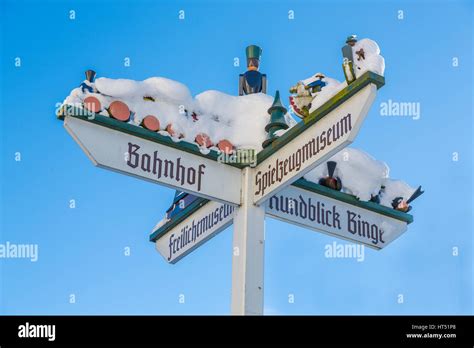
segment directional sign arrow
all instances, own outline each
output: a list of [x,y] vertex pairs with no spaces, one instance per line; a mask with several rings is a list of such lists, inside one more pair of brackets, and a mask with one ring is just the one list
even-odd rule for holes
[[[178,145],[168,146],[165,140],[172,142],[169,138],[147,130],[127,124],[122,126],[120,122],[102,117],[104,124],[110,126],[102,126],[88,120],[70,116],[65,116],[64,125],[67,130],[95,165],[101,167],[191,193],[198,196],[236,205],[240,204],[240,191],[241,173],[240,169],[197,154],[188,151],[176,151]],[[124,127],[132,127],[151,134],[148,139],[112,128],[106,121]]]
[[281,220],[340,238],[363,244],[374,249],[382,249],[396,239],[407,230],[407,224],[412,221],[411,216],[371,202],[360,202],[354,197],[304,180],[298,182],[294,185],[288,187],[270,198],[265,204],[266,214]]
[[254,203],[258,205],[262,203],[280,190],[289,185],[351,143],[355,138],[375,98],[378,82],[374,76],[369,73],[359,79],[332,98],[312,115],[292,128],[278,139],[269,147],[258,154],[258,164],[255,171],[254,190]]
[[186,218],[182,219],[176,218],[177,223],[170,223],[152,234],[150,239],[156,242],[156,249],[165,259],[168,263],[174,263],[216,235],[230,225],[235,211],[235,207],[230,205],[204,200],[195,204],[191,208],[185,211]]

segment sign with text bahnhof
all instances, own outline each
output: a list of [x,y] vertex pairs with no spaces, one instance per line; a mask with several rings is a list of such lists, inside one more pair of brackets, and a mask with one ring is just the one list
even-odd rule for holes
[[95,165],[130,175],[177,189],[187,191],[199,196],[233,204],[240,204],[240,185],[228,185],[229,182],[240,183],[241,177],[240,169],[229,165],[224,165],[212,159],[178,150],[174,148],[109,128],[97,125],[87,121],[72,117],[66,117],[64,125],[68,131],[80,145]]

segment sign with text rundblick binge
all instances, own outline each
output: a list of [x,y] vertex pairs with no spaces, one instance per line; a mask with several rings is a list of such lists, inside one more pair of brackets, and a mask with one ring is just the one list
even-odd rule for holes
[[262,203],[280,190],[289,185],[351,143],[355,138],[375,98],[377,88],[375,84],[369,84],[336,108],[323,117],[268,157],[256,167],[254,185],[254,203],[258,205]]
[[293,186],[289,186],[271,197],[265,204],[266,214],[281,220],[340,238],[363,244],[371,248],[382,249],[407,230],[407,222],[373,211],[329,197]]
[[240,204],[240,193],[241,169],[184,151],[179,151],[174,148],[109,128],[97,125],[87,121],[67,116],[64,121],[65,128],[80,146],[95,165],[101,167],[127,174],[139,178],[191,193],[198,196],[236,205]]

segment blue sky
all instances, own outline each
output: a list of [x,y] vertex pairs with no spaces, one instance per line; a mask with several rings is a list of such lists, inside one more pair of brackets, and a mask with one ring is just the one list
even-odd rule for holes
[[[92,67],[100,77],[143,79],[160,75],[185,83],[194,95],[210,88],[237,95],[238,74],[244,71],[245,46],[255,43],[263,47],[261,70],[269,76],[269,94],[279,89],[286,104],[290,85],[319,71],[342,81],[341,48],[347,35],[354,33],[377,41],[386,60],[386,84],[380,92],[353,146],[364,150],[391,166],[391,176],[425,188],[425,194],[414,203],[414,221],[406,234],[382,251],[365,249],[365,260],[324,258],[325,245],[339,240],[268,218],[266,224],[265,275],[265,313],[270,314],[472,314],[473,295],[472,108],[472,27],[473,4],[468,1],[431,2],[423,1],[192,1],[166,2],[144,1],[0,1],[1,47],[1,188],[0,243],[39,244],[38,262],[21,259],[0,259],[0,314],[226,314],[230,312],[232,228],[228,229],[173,266],[166,263],[148,240],[149,233],[168,207],[174,195],[172,190],[94,167],[55,117],[55,107],[84,79],[84,71]],[[380,103],[388,100],[421,103],[421,118],[380,116]],[[243,66],[234,68],[234,57],[240,57]],[[185,20],[178,20],[179,10],[185,10]],[[125,56],[131,59],[131,67],[123,66]],[[76,200],[76,209],[69,209],[69,200]],[[287,19],[289,10],[294,10],[294,20]],[[69,19],[70,9],[75,11],[76,20]],[[15,152],[21,152],[21,162],[15,161]],[[21,58],[21,67],[14,66],[16,57]],[[131,256],[124,256],[125,247],[130,247]],[[75,294],[76,304],[69,303],[70,295]],[[453,57],[458,58],[458,67],[453,67]],[[453,161],[453,152],[458,152],[459,160]],[[294,295],[294,303],[288,303],[289,295]],[[178,303],[181,293],[186,303]],[[401,293],[405,302],[397,302]],[[460,252],[453,256],[455,246]]]

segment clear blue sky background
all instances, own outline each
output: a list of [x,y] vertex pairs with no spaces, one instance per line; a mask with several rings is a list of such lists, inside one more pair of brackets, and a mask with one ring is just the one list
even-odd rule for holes
[[[418,1],[325,1],[165,1],[0,1],[1,40],[1,243],[38,243],[39,261],[0,259],[0,313],[15,314],[226,314],[230,312],[232,233],[231,227],[178,263],[167,265],[148,240],[149,233],[168,207],[174,194],[172,190],[94,167],[55,117],[55,104],[62,101],[83,79],[85,70],[92,67],[101,77],[143,79],[152,76],[163,76],[183,82],[196,94],[209,88],[237,94],[238,74],[244,70],[245,46],[254,43],[264,47],[261,70],[269,75],[269,94],[280,88],[287,105],[288,87],[319,70],[342,81],[341,48],[348,33],[377,40],[386,61],[386,86],[381,90],[354,145],[389,163],[392,177],[425,187],[426,193],[414,203],[414,221],[406,234],[382,251],[365,250],[365,260],[324,258],[324,247],[337,239],[267,218],[265,269],[265,313],[270,314],[472,314],[473,287],[472,120],[472,24],[473,6],[471,1],[424,2]],[[389,100],[421,103],[421,119],[380,116],[380,103]],[[242,67],[233,67],[234,56],[241,58]],[[14,162],[14,152],[21,152],[22,162]],[[69,20],[69,10],[76,10],[76,20]],[[124,57],[131,57],[131,67],[124,67]],[[76,209],[69,209],[69,199],[76,199]],[[76,304],[69,304],[69,294],[76,294]],[[177,19],[181,8],[185,11],[185,21]],[[404,10],[404,20],[397,19],[397,10]],[[459,152],[459,162],[452,161],[452,152]],[[124,256],[124,247],[131,247],[131,257]],[[288,20],[288,10],[294,10],[295,20]],[[458,57],[459,67],[452,67],[452,57]],[[14,58],[21,57],[21,67],[15,67]],[[178,302],[180,293],[185,295],[185,305]],[[397,303],[399,293],[404,295],[404,304]],[[453,247],[459,247],[459,256],[453,256]],[[288,301],[289,294],[294,294],[294,304]]]

